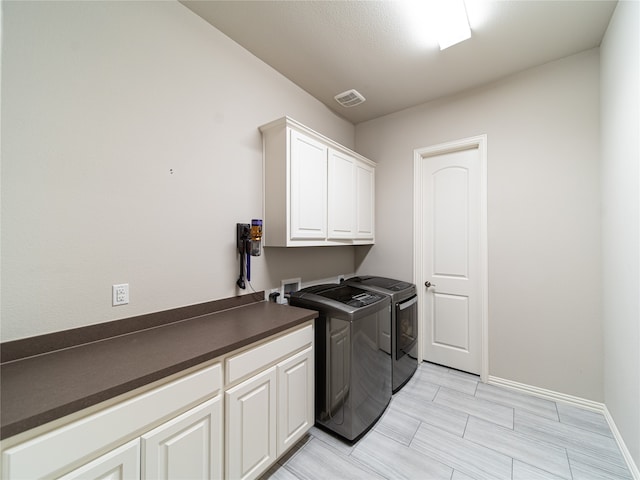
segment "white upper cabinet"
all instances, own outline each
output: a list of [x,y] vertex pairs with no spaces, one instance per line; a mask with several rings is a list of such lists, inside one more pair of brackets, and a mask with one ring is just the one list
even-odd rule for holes
[[287,117],[260,127],[263,137],[264,163],[264,245],[282,247],[369,244],[374,244],[375,190],[375,163]]
[[321,143],[296,131],[292,131],[290,135],[291,154],[290,159],[290,240],[325,240],[327,232],[327,147]]
[[332,240],[345,239],[349,240],[355,238],[356,210],[356,191],[354,187],[356,179],[356,158],[332,149],[329,152],[328,174],[329,178],[328,207],[328,238]]
[[356,166],[356,217],[355,238],[370,240],[373,244],[374,234],[374,209],[375,201],[374,197],[375,191],[375,168],[363,162],[359,162]]

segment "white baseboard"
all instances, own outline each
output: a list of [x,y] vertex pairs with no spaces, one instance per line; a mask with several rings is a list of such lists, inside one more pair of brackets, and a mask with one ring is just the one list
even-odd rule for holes
[[612,417],[605,404],[570,395],[525,384],[489,375],[487,383],[494,385],[503,387],[549,400],[568,404],[593,411],[603,414],[611,430],[632,475],[635,480],[640,480],[640,472],[631,455]]
[[614,420],[605,404],[604,407],[604,415],[608,423],[615,438],[632,475],[635,480],[640,480],[640,471],[632,458],[631,454],[627,448],[617,427]]
[[508,388],[536,396],[553,401],[557,401],[604,414],[605,405],[601,403],[570,395],[517,382],[505,379],[499,377],[489,376],[487,383]]

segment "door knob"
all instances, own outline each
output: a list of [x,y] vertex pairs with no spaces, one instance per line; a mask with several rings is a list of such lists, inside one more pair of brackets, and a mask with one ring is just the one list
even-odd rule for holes
[[433,286],[433,287],[437,286],[429,281],[426,281],[424,285],[425,285],[425,287],[429,288]]

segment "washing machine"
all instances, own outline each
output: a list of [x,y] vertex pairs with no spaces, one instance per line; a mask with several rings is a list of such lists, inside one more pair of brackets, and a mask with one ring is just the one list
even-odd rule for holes
[[330,431],[351,442],[355,441],[370,429],[385,410],[392,396],[390,301],[389,296],[342,283],[317,285],[290,293],[289,304],[318,311],[320,315],[315,321],[315,425]]

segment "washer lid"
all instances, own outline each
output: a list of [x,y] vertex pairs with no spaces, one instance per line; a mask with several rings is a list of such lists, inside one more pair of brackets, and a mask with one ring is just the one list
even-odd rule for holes
[[384,277],[372,276],[362,276],[360,277],[354,277],[348,280],[350,282],[354,282],[360,283],[364,285],[374,286],[382,288],[391,291],[401,291],[411,287],[413,285],[410,283]]
[[340,285],[339,287],[319,293],[319,295],[329,298],[354,307],[362,307],[377,302],[383,297],[372,292],[367,291],[348,285]]
[[351,285],[345,284],[324,284],[310,287],[300,290],[298,295],[303,297],[305,293],[311,293],[326,298],[331,299],[350,306],[360,308],[377,302],[385,298],[383,295],[361,289]]

